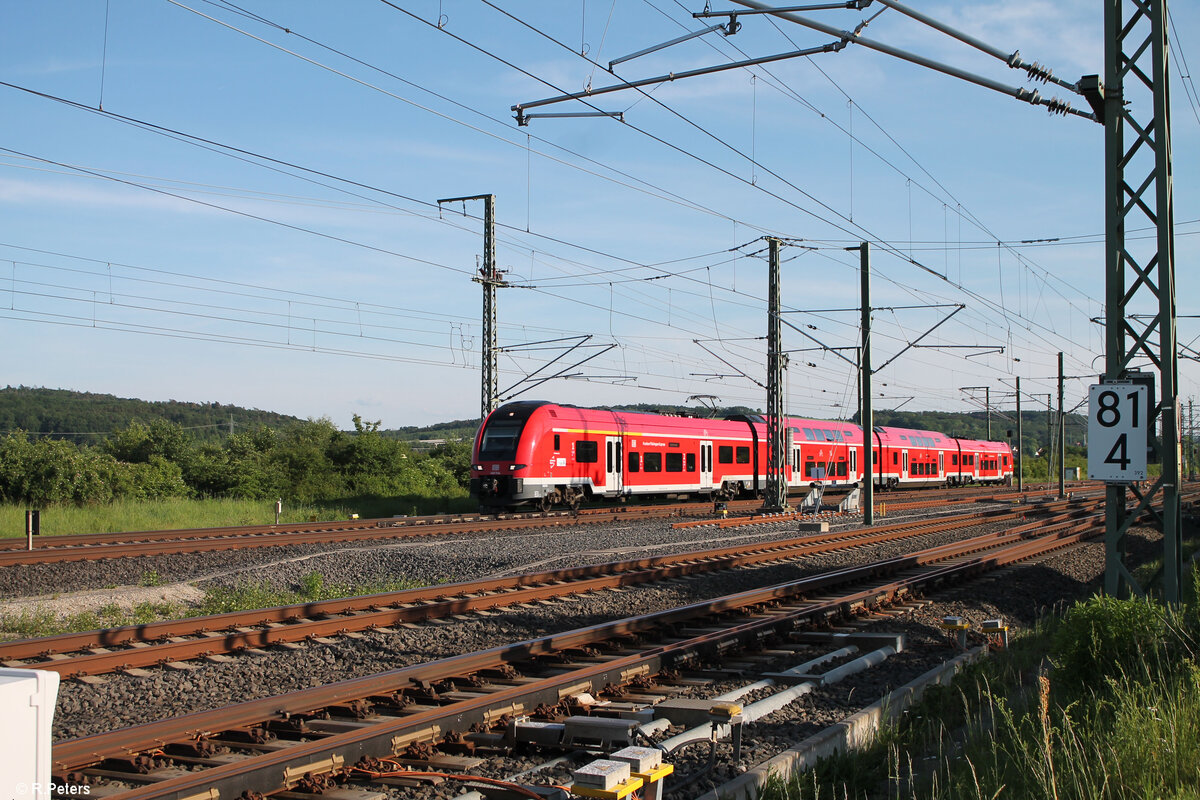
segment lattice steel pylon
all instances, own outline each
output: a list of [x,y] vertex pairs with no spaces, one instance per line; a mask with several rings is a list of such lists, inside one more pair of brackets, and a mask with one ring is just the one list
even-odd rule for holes
[[495,262],[495,217],[494,212],[495,194],[439,199],[438,204],[481,200],[484,204],[484,242],[483,263],[473,281],[480,283],[483,288],[481,374],[481,420],[485,419],[496,408],[499,392],[496,293],[497,288],[507,286]]
[[[1126,486],[1109,484],[1106,495],[1106,592],[1116,596],[1146,593],[1127,566],[1125,539],[1131,523],[1161,494],[1161,515],[1156,515],[1163,528],[1162,599],[1173,604],[1180,600],[1181,577],[1180,452],[1174,258],[1171,143],[1166,0],[1105,0],[1105,73],[1103,86],[1094,75],[1080,83],[1105,127],[1106,197],[1106,341],[1105,381],[1127,379],[1136,359],[1147,358],[1157,374],[1159,392],[1151,418],[1160,419],[1162,474],[1146,492],[1133,488],[1139,502],[1134,510],[1126,509]],[[1144,241],[1126,240],[1126,229],[1143,227],[1147,220],[1158,236]]]
[[780,310],[780,260],[779,255],[780,239],[768,238],[769,255],[768,325],[767,348],[767,412],[766,416],[767,456],[766,480],[764,496],[764,509],[778,511],[788,509],[786,471],[789,431],[785,417],[783,391],[784,373],[788,356],[782,351]]

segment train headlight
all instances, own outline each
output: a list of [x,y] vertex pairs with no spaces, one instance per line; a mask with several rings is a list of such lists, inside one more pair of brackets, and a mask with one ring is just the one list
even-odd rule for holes
[[482,465],[473,465],[473,470],[482,472],[484,468],[483,467]]
[[528,466],[524,464],[513,464],[509,466],[509,470],[512,471],[523,469]]

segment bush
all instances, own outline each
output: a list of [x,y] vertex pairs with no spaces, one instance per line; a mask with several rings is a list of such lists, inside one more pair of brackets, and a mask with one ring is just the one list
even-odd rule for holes
[[1087,688],[1101,690],[1113,680],[1145,674],[1147,664],[1161,661],[1167,647],[1168,619],[1163,607],[1142,599],[1119,599],[1108,596],[1097,596],[1071,607],[1054,637],[1052,648],[1052,660],[1056,667],[1056,682],[1076,691]]
[[263,426],[227,437],[220,443],[197,444],[187,431],[171,422],[132,423],[95,447],[78,446],[68,441],[32,437],[19,431],[0,438],[0,501],[41,509],[55,505],[97,505],[122,500],[158,500],[174,498],[233,498],[267,501],[279,497],[289,504],[340,503],[348,498],[384,503],[380,513],[407,511],[413,498],[438,498],[441,507],[445,498],[464,496],[469,474],[470,447],[464,444],[442,449],[434,457],[416,454],[406,442],[385,438],[379,431],[379,424],[354,416],[355,432],[340,432],[329,419],[311,420],[278,433]]

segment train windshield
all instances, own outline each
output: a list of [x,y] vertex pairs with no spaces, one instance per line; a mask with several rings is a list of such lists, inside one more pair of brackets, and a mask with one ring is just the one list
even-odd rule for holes
[[525,419],[505,419],[491,422],[484,431],[478,455],[478,460],[510,460],[515,458],[520,435],[525,424]]

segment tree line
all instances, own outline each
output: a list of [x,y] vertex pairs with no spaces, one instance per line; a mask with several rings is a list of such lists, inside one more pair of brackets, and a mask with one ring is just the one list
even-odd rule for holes
[[53,438],[65,439],[81,444],[94,444],[134,420],[149,424],[155,420],[163,420],[177,424],[200,441],[218,441],[229,434],[230,429],[249,430],[261,425],[279,429],[302,422],[298,417],[213,402],[147,401],[106,394],[23,386],[0,387],[0,432],[24,431]]
[[359,497],[448,496],[462,494],[470,479],[470,442],[450,442],[427,453],[416,453],[408,443],[384,436],[377,422],[366,422],[354,415],[354,432],[339,431],[329,419],[303,421],[278,429],[262,424],[217,441],[199,439],[181,425],[170,421],[132,422],[94,444],[77,444],[69,440],[31,436],[23,431],[12,431],[0,438],[0,501],[42,508],[57,504],[98,504],[121,500],[153,500],[175,498],[283,499],[294,503],[321,503]]

